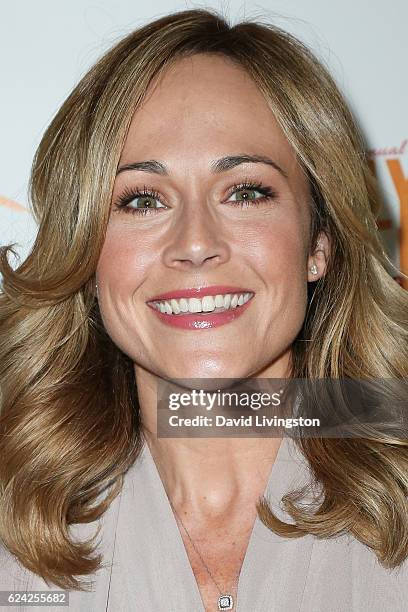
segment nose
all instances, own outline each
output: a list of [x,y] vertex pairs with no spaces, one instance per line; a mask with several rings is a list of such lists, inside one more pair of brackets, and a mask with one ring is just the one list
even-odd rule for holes
[[169,229],[168,242],[162,253],[165,265],[174,269],[189,270],[203,266],[207,268],[212,268],[228,261],[230,254],[230,247],[224,231],[215,213],[202,202],[196,202],[190,206],[186,205],[173,226]]

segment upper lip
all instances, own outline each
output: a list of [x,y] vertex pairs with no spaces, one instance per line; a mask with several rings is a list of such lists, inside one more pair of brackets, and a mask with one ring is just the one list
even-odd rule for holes
[[237,294],[250,293],[255,293],[250,289],[234,286],[215,285],[211,286],[180,289],[171,291],[157,295],[149,299],[148,301],[156,301],[161,300],[187,298],[196,297],[198,298],[207,295],[212,295],[231,293]]

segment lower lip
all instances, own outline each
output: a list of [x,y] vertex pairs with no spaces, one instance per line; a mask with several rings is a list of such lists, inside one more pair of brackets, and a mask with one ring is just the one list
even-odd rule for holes
[[158,311],[154,306],[148,305],[153,311],[156,316],[164,323],[173,327],[184,329],[198,330],[205,329],[211,329],[231,322],[241,316],[247,309],[251,303],[253,298],[250,299],[250,300],[241,306],[215,314],[211,313],[204,314],[198,313],[192,313],[180,315],[171,315]]

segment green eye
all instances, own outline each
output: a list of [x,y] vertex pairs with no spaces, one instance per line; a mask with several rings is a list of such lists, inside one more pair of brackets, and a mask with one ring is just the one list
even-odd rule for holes
[[[167,208],[161,200],[160,194],[156,191],[145,186],[142,190],[125,189],[124,192],[115,204],[115,207],[118,212],[122,211],[126,213],[134,213],[139,216],[144,215],[149,215],[158,210]],[[276,192],[270,187],[264,186],[260,183],[253,183],[248,181],[234,186],[233,190],[230,194],[229,198],[230,205],[242,208],[250,208],[263,205],[277,196]],[[251,206],[246,206],[247,201]]]
[[140,209],[141,208],[156,208],[158,207],[154,205],[157,201],[154,197],[150,196],[144,196],[136,198],[135,199],[136,205],[134,208]]
[[125,191],[116,204],[117,210],[126,212],[135,213],[141,215],[146,215],[151,214],[150,211],[155,211],[161,208],[166,208],[160,200],[159,194],[155,191],[150,191],[144,188],[143,191],[137,190],[125,190]]
[[254,183],[250,181],[246,181],[242,183],[234,185],[233,189],[230,193],[228,201],[231,206],[248,209],[254,207],[258,207],[265,204],[268,204],[277,197],[277,192],[269,186],[265,186],[260,183]]
[[247,189],[240,189],[236,191],[233,195],[238,196],[235,201],[245,201],[257,199],[256,193],[262,195],[260,196],[264,195],[262,194],[258,191],[254,189],[249,189],[245,188]]

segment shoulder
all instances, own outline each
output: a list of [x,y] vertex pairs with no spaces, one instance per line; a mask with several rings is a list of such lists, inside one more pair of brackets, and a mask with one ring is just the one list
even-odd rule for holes
[[312,550],[308,570],[307,587],[304,600],[308,603],[318,600],[322,602],[332,601],[336,606],[340,601],[344,609],[381,611],[386,610],[401,611],[406,610],[406,601],[408,601],[408,560],[393,569],[386,568],[380,563],[374,551],[352,536],[348,534],[333,538],[319,539],[312,536]]
[[[103,566],[93,575],[78,576],[86,581],[97,579],[98,584],[106,580],[109,572],[109,564],[112,560],[116,527],[118,518],[118,512],[120,504],[121,492],[113,500],[103,515],[98,519],[90,523],[72,524],[69,529],[73,542],[82,542],[92,540],[95,546],[95,553],[101,553]],[[0,541],[0,591],[19,590],[38,590],[49,591],[62,589],[53,583],[47,584],[43,578],[23,565],[20,560]]]
[[4,545],[0,543],[0,591],[19,590],[25,590],[29,589],[37,577],[36,575],[23,566],[20,562]]
[[[259,521],[256,531],[257,544],[262,552],[264,560],[267,555],[271,555],[271,563],[276,564],[278,553],[281,562],[288,568],[288,573],[302,582],[304,588],[302,601],[306,610],[314,610],[327,609],[327,602],[333,602],[334,609],[344,609],[357,610],[369,609],[374,611],[385,610],[402,611],[407,609],[408,593],[408,558],[395,568],[384,567],[373,550],[349,533],[329,537],[315,536],[309,533],[297,538],[285,538],[274,533]],[[293,522],[290,516],[284,511],[281,502],[283,496],[292,490],[299,489],[311,482],[311,475],[308,464],[292,440],[287,439],[282,445],[269,482],[267,499],[276,516],[287,523]],[[305,491],[304,499],[306,504],[313,501],[313,491]]]

